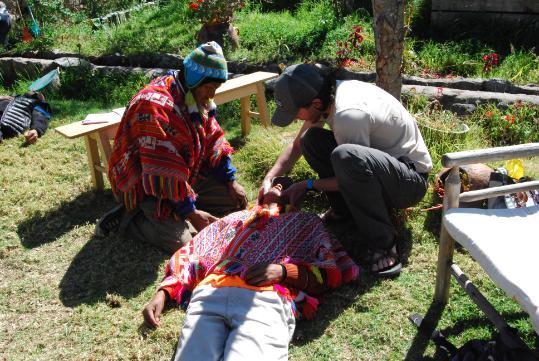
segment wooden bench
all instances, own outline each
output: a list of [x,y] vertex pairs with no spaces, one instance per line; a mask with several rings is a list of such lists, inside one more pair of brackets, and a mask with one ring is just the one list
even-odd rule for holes
[[[80,121],[58,127],[54,130],[70,139],[84,137],[93,187],[99,190],[104,189],[104,181],[103,174],[108,172],[108,160],[112,151],[111,142],[114,138],[123,113],[124,107],[107,113],[110,117],[106,123],[90,124],[84,124]],[[236,99],[240,99],[241,129],[244,136],[250,132],[251,126],[250,119],[257,116],[265,128],[269,125],[270,119],[265,94],[264,82],[279,75],[275,73],[263,72],[256,72],[226,81],[217,91],[214,100],[217,105],[226,103]],[[254,94],[256,96],[257,112],[250,110],[250,96]]]

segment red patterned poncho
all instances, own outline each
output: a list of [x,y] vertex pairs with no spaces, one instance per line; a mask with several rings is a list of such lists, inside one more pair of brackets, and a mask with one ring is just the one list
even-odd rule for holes
[[199,177],[199,172],[205,168],[215,168],[224,155],[229,155],[233,150],[224,137],[224,133],[216,120],[216,108],[213,101],[204,112],[200,112],[190,92],[185,95],[177,84],[173,75],[168,75],[154,80],[140,91],[131,101],[122,119],[115,137],[114,147],[109,162],[109,177],[112,189],[116,196],[123,199],[127,209],[132,209],[147,196],[153,196],[159,200],[155,215],[159,218],[168,216],[171,210],[163,200],[169,200],[173,203],[181,202],[189,198],[194,201],[196,195],[192,188]]

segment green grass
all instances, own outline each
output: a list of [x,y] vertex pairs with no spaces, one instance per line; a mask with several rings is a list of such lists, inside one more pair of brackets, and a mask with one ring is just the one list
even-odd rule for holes
[[[353,25],[362,25],[365,40],[353,56],[359,63],[359,70],[374,70],[375,52],[372,18],[366,9],[361,9],[342,18],[331,0],[318,1],[306,0],[297,3],[296,7],[289,5],[295,10],[267,11],[268,5],[260,6],[252,5],[237,13],[234,24],[240,31],[240,49],[233,52],[225,45],[226,57],[231,60],[258,63],[274,62],[288,64],[305,60],[326,60],[336,63],[337,40],[345,41]],[[200,24],[190,16],[186,0],[172,0],[155,7],[149,7],[135,13],[125,22],[118,26],[92,31],[90,23],[81,13],[63,17],[59,15],[42,27],[45,35],[28,44],[20,41],[21,29],[15,29],[10,52],[14,54],[33,49],[50,50],[54,49],[79,53],[88,56],[108,55],[118,53],[125,55],[136,54],[174,53],[186,56],[196,45],[195,36]],[[539,62],[536,49],[518,49],[505,50],[506,46],[498,48],[474,38],[467,38],[456,41],[436,41],[423,36],[426,31],[426,19],[428,12],[427,0],[416,0],[408,3],[410,16],[405,17],[410,30],[405,38],[404,69],[407,74],[414,75],[441,76],[498,77],[522,84],[539,84]],[[500,64],[487,72],[483,71],[483,55],[498,52]],[[281,8],[277,3],[273,8]],[[508,37],[506,44],[512,42]]]
[[[99,88],[84,100],[66,99],[54,93],[50,98],[55,115],[51,128],[35,146],[21,147],[22,139],[9,139],[0,145],[0,270],[0,345],[3,360],[45,359],[126,360],[167,360],[173,353],[183,318],[183,311],[171,307],[164,315],[161,328],[152,332],[142,325],[141,309],[150,298],[159,282],[168,256],[150,246],[112,236],[102,240],[93,237],[93,229],[97,218],[114,203],[109,188],[102,192],[92,192],[84,145],[82,139],[68,140],[54,132],[52,128],[81,119],[88,113],[123,105],[128,89],[136,90],[137,82],[124,84],[125,94],[110,103],[98,96]],[[359,281],[326,295],[316,320],[299,322],[290,351],[292,360],[404,360],[442,360],[431,344],[425,342],[406,318],[411,312],[436,314],[431,305],[435,275],[439,213],[420,211],[434,203],[430,191],[423,201],[406,215],[402,244],[405,270],[396,280],[375,280],[363,272]],[[246,187],[250,200],[254,200],[260,180],[273,163],[283,146],[293,138],[300,124],[283,129],[275,128],[263,129],[256,121],[248,139],[241,138],[238,101],[220,108],[220,122],[237,149],[234,161],[239,170],[239,179]],[[494,331],[487,320],[454,283],[452,296],[440,319],[439,325],[450,340],[459,345],[472,338],[489,338]],[[488,297],[532,345],[535,338],[531,325],[516,303],[503,295],[465,252],[458,252],[455,258],[485,292]],[[463,143],[427,141],[433,152],[436,170],[440,169],[439,156],[446,151],[484,147],[488,142],[480,127],[474,125]],[[305,162],[300,162],[291,175],[299,179],[312,174]],[[322,211],[326,206],[319,196],[308,200],[312,211]],[[525,167],[533,174],[539,174],[539,163],[528,162]],[[1,94],[11,93],[12,89],[0,89]]]

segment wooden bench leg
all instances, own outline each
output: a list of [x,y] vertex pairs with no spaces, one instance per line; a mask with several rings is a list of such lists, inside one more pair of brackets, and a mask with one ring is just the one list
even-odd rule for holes
[[249,133],[251,129],[250,114],[250,97],[248,96],[240,99],[241,111],[241,123],[242,135],[246,137]]
[[268,110],[267,103],[265,95],[265,90],[264,83],[260,81],[257,85],[256,99],[259,116],[263,126],[268,127],[270,123],[269,111]]
[[105,169],[104,173],[108,173],[108,161],[110,157],[112,151],[109,138],[108,135],[103,132],[99,132],[97,136],[97,143],[103,159],[102,158],[103,166]]
[[101,163],[98,148],[97,141],[89,135],[84,136],[85,140],[89,168],[92,180],[93,188],[97,190],[103,190],[104,188],[103,175],[101,171],[96,168],[101,167]]

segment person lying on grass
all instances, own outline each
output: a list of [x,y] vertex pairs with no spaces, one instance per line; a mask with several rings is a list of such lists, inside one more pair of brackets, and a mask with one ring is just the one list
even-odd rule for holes
[[187,310],[174,360],[250,360],[286,360],[288,356],[288,346],[294,331],[296,314],[311,320],[320,302],[315,297],[329,288],[334,288],[357,279],[359,268],[346,253],[336,239],[327,232],[318,216],[303,212],[281,213],[280,198],[283,186],[279,183],[271,188],[265,196],[263,204],[248,210],[236,212],[213,223],[195,236],[193,240],[176,252],[168,263],[165,276],[152,300],[144,308],[143,313],[146,324],[152,327],[160,326],[160,317],[167,300],[174,301]]
[[193,237],[187,221],[198,231],[222,216],[247,207],[247,199],[244,189],[235,179],[236,168],[232,165],[230,155],[233,151],[217,121],[216,105],[213,100],[216,91],[228,78],[227,64],[220,46],[213,41],[199,46],[185,58],[183,72],[173,72],[155,79],[134,96],[124,114],[115,137],[114,146],[110,157],[108,174],[112,190],[121,204],[102,216],[95,229],[95,236],[104,237],[113,231],[118,231],[135,240],[153,244],[172,254]]
[[24,135],[26,144],[35,144],[39,138],[47,131],[49,122],[51,118],[51,109],[43,94],[39,92],[34,92],[30,91],[23,95],[14,97],[6,96],[0,96],[0,143],[5,138],[15,137],[19,135]]

